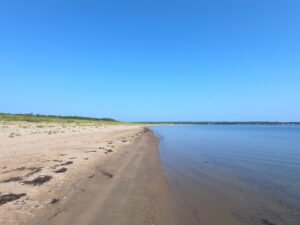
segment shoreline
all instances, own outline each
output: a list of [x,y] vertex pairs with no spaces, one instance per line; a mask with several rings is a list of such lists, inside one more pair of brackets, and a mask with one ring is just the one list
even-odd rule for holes
[[[155,224],[174,225],[176,221],[173,201],[161,163],[159,156],[158,139],[149,129],[141,126],[118,126],[114,127],[90,128],[81,129],[77,132],[67,132],[51,136],[43,134],[32,136],[23,134],[15,139],[0,136],[2,141],[0,147],[1,156],[0,163],[6,166],[0,167],[0,181],[14,177],[22,177],[23,181],[0,183],[0,194],[9,193],[26,193],[26,196],[0,206],[1,219],[0,224],[6,225],[15,224],[21,225],[80,224],[105,224]],[[50,181],[40,185],[25,183],[40,175],[48,175],[52,177]],[[41,168],[41,170],[26,178],[31,168]],[[63,171],[56,174],[55,171]]]
[[[80,189],[74,191],[68,196],[68,200],[59,206],[41,214],[31,224],[37,225],[92,224],[90,225],[103,224],[129,224],[133,225],[150,224],[172,225],[176,224],[175,214],[172,210],[173,205],[172,201],[159,159],[158,140],[150,130],[145,128],[142,135],[132,143],[124,147],[110,159],[105,162],[98,165],[95,172],[95,176],[90,179],[83,180],[79,185]],[[103,176],[103,170],[108,171]]]

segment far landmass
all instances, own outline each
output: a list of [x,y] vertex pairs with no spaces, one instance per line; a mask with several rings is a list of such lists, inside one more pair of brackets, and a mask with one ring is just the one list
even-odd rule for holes
[[93,122],[97,122],[113,124],[119,124],[123,123],[132,124],[139,124],[144,125],[148,124],[151,125],[155,124],[168,125],[300,125],[300,121],[291,121],[287,122],[281,121],[162,121],[154,122],[156,121],[133,122],[124,122],[110,118],[96,118],[92,117],[72,116],[47,115],[35,114],[29,113],[31,114],[20,114],[0,113],[0,121],[14,121],[37,122]]
[[300,122],[282,122],[274,121],[276,122],[268,121],[235,121],[231,122],[223,121],[222,122],[208,121],[190,122],[183,122],[178,121],[174,122],[138,122],[141,124],[160,124],[164,125],[165,124],[184,125],[300,125]]

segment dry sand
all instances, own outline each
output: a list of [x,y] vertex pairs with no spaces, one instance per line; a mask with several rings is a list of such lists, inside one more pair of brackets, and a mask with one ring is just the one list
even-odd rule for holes
[[[0,195],[2,199],[0,203],[0,224],[6,225],[17,224],[116,224],[120,225],[163,224],[177,224],[174,216],[172,200],[163,174],[159,159],[157,141],[153,134],[141,126],[85,126],[54,124],[14,123],[14,124],[0,124]],[[9,196],[21,198],[8,202],[2,197],[8,194],[26,194],[22,196]]]

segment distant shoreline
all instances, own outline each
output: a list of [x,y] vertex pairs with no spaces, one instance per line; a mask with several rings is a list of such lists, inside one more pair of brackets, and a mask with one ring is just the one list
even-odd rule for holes
[[136,122],[139,124],[150,124],[156,125],[154,124],[163,125],[300,125],[300,122],[265,122],[261,121],[263,122]]
[[0,113],[0,122],[53,122],[60,123],[58,122],[65,123],[88,123],[125,124],[151,125],[300,125],[300,121],[149,121],[145,121],[129,122],[121,121],[110,118],[82,117],[84,116],[68,116],[54,115],[32,114],[18,114],[4,113]]

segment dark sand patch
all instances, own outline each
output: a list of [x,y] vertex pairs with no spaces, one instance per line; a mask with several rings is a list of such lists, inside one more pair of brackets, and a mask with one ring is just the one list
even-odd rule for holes
[[73,161],[67,161],[67,162],[60,164],[60,166],[64,166],[73,164]]
[[31,167],[27,169],[31,171],[32,172],[30,172],[24,176],[27,177],[28,177],[33,175],[41,171],[43,167]]
[[45,183],[50,181],[52,178],[52,176],[44,175],[42,175],[30,181],[23,181],[23,184],[27,184],[35,186],[39,186]]
[[59,202],[61,200],[57,198],[53,198],[52,200],[51,198],[50,204],[55,204]]
[[101,170],[100,172],[105,176],[110,177],[108,178],[113,178],[114,175],[111,173],[105,170]]
[[261,218],[261,222],[265,225],[276,225],[276,224],[272,222],[267,219],[263,218],[262,220]]
[[0,195],[0,205],[2,205],[12,201],[14,201],[21,198],[22,197],[27,195],[24,193],[19,194],[15,194],[9,193],[11,194]]
[[2,172],[2,174],[13,172],[26,170],[26,167],[20,167],[15,169]]
[[59,169],[53,172],[57,173],[63,173],[67,171],[67,168],[64,167]]
[[1,183],[4,183],[15,182],[23,180],[23,178],[19,176],[15,177],[12,177],[1,181]]
[[17,176],[6,179],[1,181],[1,183],[4,183],[15,182],[23,180],[24,177],[28,177],[32,175],[41,171],[42,169],[42,167],[31,167],[27,168],[25,167],[22,167],[8,171],[5,171],[5,173],[7,173],[21,171],[27,170],[32,171],[28,173],[22,177],[23,176]]
[[104,153],[106,154],[111,153],[114,151],[110,149],[107,149]]
[[62,160],[52,160],[55,162],[62,162]]

